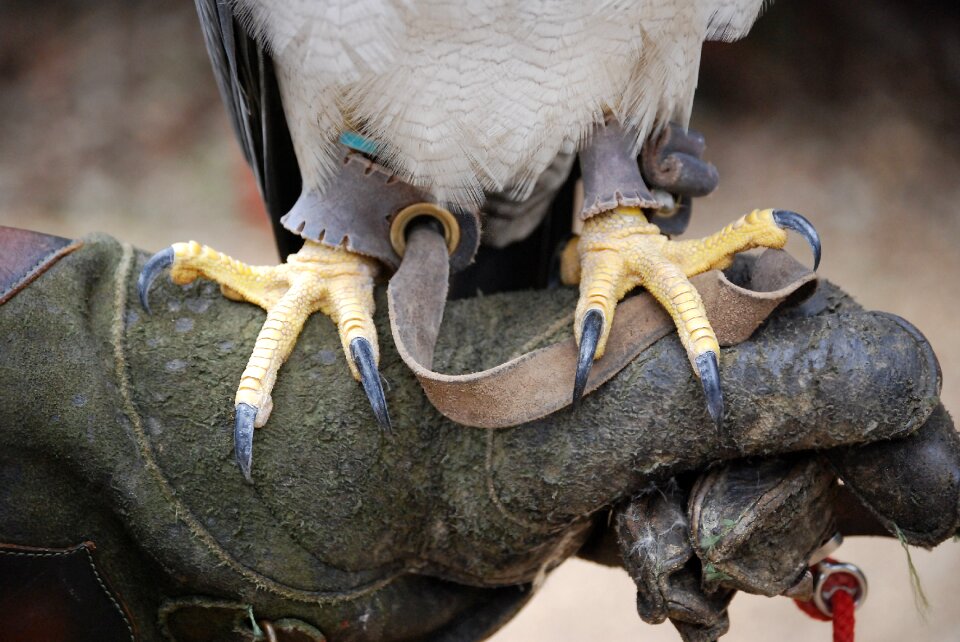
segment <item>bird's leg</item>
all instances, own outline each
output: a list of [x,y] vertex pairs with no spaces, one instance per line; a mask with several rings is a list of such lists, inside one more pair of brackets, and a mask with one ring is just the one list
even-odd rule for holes
[[246,477],[250,476],[253,428],[265,425],[272,409],[271,394],[279,369],[289,355],[306,320],[313,312],[321,311],[336,323],[351,374],[361,382],[381,426],[388,430],[390,424],[377,367],[379,356],[376,330],[372,318],[374,309],[373,286],[380,265],[374,260],[345,250],[307,241],[300,251],[288,257],[287,263],[275,266],[249,266],[196,242],[177,243],[153,256],[143,268],[138,284],[142,305],[149,311],[147,295],[152,282],[164,268],[169,267],[174,283],[185,284],[202,277],[218,282],[225,296],[232,299],[251,302],[267,310],[267,318],[259,334],[252,354],[242,375],[236,396],[235,440],[237,461]]
[[[705,271],[728,266],[737,252],[757,247],[782,248],[786,241],[786,229],[794,229],[804,235],[814,248],[815,263],[819,263],[820,242],[814,228],[799,214],[778,210],[756,210],[711,236],[697,241],[671,241],[648,222],[640,209],[623,207],[588,218],[577,243],[575,257],[572,248],[564,253],[562,271],[566,283],[580,282],[580,297],[575,316],[575,336],[581,349],[574,389],[574,404],[582,396],[592,362],[603,355],[617,303],[634,287],[643,286],[666,308],[677,326],[679,337],[703,386],[710,415],[719,426],[722,418],[723,405],[718,366],[719,344],[708,319],[701,297],[687,278]],[[570,264],[579,258],[579,266]]]

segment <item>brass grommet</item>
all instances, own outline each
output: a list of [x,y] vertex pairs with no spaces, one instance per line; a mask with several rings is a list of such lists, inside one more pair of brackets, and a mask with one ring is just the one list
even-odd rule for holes
[[400,211],[391,222],[390,239],[392,246],[398,256],[403,257],[406,245],[406,229],[411,221],[420,216],[429,216],[439,221],[443,226],[445,242],[451,255],[455,252],[460,242],[460,226],[453,214],[447,210],[432,203],[420,202],[409,206]]

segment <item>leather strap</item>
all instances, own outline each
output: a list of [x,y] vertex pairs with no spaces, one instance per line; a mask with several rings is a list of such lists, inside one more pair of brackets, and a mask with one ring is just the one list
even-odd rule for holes
[[[641,150],[639,162],[635,150],[637,136],[621,126],[611,116],[605,123],[596,127],[589,142],[579,154],[584,190],[584,201],[579,218],[585,219],[616,207],[631,206],[644,208],[649,222],[658,226],[663,234],[672,236],[682,233],[689,224],[692,198],[706,195],[715,189],[719,180],[717,169],[702,158],[705,147],[704,136],[671,122],[659,132],[647,139]],[[649,188],[655,188],[673,195],[677,207],[668,211]]]
[[643,148],[640,156],[643,175],[651,186],[689,197],[701,197],[710,193],[717,187],[719,180],[719,173],[714,165],[701,159],[706,147],[703,135],[670,122],[656,138],[649,139]]
[[[393,336],[401,358],[416,375],[433,405],[447,417],[463,425],[485,428],[510,427],[543,417],[569,405],[578,351],[573,338],[527,353],[483,372],[460,375],[446,375],[432,370],[433,355],[446,301],[448,270],[443,237],[425,227],[412,230],[403,263],[389,283],[388,302]],[[735,344],[748,338],[776,307],[792,295],[801,296],[812,292],[816,276],[785,252],[768,250],[758,258],[745,278],[753,291],[734,284],[720,271],[711,271],[691,279],[702,297],[721,345]],[[619,303],[604,357],[595,363],[587,383],[587,394],[598,388],[659,339],[675,331],[674,323],[664,309],[646,292]]]
[[641,174],[636,153],[637,135],[624,129],[614,118],[609,117],[606,122],[595,127],[589,142],[580,150],[580,161],[584,192],[583,206],[579,215],[583,220],[618,207],[633,207],[659,209],[659,203],[649,190]]
[[715,189],[719,181],[719,175],[715,166],[702,159],[706,146],[703,135],[696,131],[684,128],[674,123],[669,123],[660,133],[647,139],[641,151],[640,162],[642,175],[651,188],[665,191],[674,197],[676,208],[672,210],[649,210],[646,215],[650,223],[657,225],[663,235],[672,236],[682,234],[687,228],[691,219],[693,198],[707,195]]
[[8,227],[0,226],[0,305],[4,304],[48,269],[61,258],[82,246],[82,241],[73,241],[61,237]]
[[[400,211],[413,204],[435,200],[425,191],[399,179],[388,170],[360,153],[343,146],[340,169],[331,182],[337,188],[328,190],[305,189],[290,211],[281,218],[282,225],[289,231],[306,239],[333,247],[342,247],[353,252],[378,259],[392,269],[396,269],[401,260],[390,243],[390,229],[393,220]],[[452,212],[460,227],[460,242],[449,257],[454,271],[464,268],[471,262],[479,246],[480,236],[479,218],[478,213],[454,208]]]

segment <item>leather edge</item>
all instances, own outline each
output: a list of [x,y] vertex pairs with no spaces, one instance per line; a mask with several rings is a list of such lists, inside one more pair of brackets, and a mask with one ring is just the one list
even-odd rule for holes
[[[120,595],[112,586],[103,569],[99,567],[93,554],[96,550],[96,544],[89,540],[85,540],[76,545],[64,548],[48,547],[39,547],[15,544],[7,542],[0,542],[0,555],[53,556],[68,556],[83,552],[89,563],[95,579],[106,597],[111,602],[129,631],[131,642],[137,642],[139,638],[135,621]],[[78,248],[83,242],[73,242],[79,243]]]
[[83,246],[84,242],[80,240],[71,240],[40,233],[17,230],[30,238],[61,241],[65,244],[58,244],[50,251],[42,255],[37,259],[29,257],[36,260],[30,265],[14,264],[12,272],[20,272],[10,283],[0,283],[0,305],[4,304],[10,300],[29,285],[62,258]]

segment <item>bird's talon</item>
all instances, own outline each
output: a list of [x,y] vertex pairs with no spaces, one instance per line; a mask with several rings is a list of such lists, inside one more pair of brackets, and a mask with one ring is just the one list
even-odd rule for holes
[[381,428],[387,432],[391,432],[392,428],[380,375],[377,366],[372,345],[366,338],[359,337],[352,339],[349,345],[352,359],[360,376],[360,380],[373,411]]
[[782,228],[794,230],[803,236],[811,247],[814,258],[814,271],[816,271],[819,265],[821,256],[821,243],[819,235],[810,221],[801,215],[795,212],[787,210],[773,210],[772,216],[775,223]]
[[724,403],[720,381],[717,354],[711,350],[696,357],[695,362],[706,400],[708,412],[719,430],[722,424],[724,411]]
[[148,298],[150,289],[157,276],[165,269],[171,266],[174,261],[174,250],[171,246],[153,255],[145,264],[138,278],[137,284],[139,297],[142,307],[148,314],[151,312]]
[[253,435],[258,409],[249,404],[241,403],[236,406],[236,413],[234,430],[235,456],[238,465],[247,481],[252,482],[251,472],[252,464],[252,457]]
[[604,324],[604,317],[601,310],[593,308],[585,313],[581,328],[579,351],[573,394],[573,404],[576,408],[583,396],[590,371],[591,371],[599,340],[603,332]]

